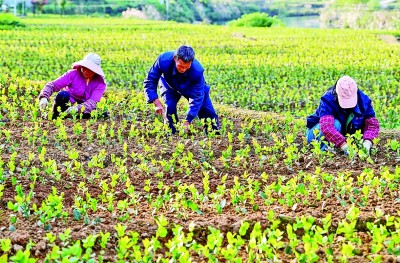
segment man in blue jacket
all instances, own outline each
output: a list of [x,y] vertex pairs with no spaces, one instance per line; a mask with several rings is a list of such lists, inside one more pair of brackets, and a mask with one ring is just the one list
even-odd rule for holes
[[[177,103],[182,96],[186,98],[189,102],[189,108],[183,123],[186,132],[188,132],[190,125],[194,118],[210,118],[213,124],[212,128],[217,131],[219,127],[219,120],[210,98],[209,94],[210,88],[207,84],[203,75],[204,71],[203,67],[195,57],[195,53],[192,47],[183,45],[179,47],[176,51],[169,51],[160,55],[150,69],[144,83],[144,90],[147,102],[155,104],[155,112],[168,120],[172,133],[177,132],[174,124],[178,122],[177,107]],[[157,89],[158,83],[160,86],[160,94],[165,105],[165,110],[159,99],[157,93]]]

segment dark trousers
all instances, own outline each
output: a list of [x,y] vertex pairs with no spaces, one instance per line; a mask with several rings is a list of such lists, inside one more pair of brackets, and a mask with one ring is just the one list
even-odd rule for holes
[[[57,94],[53,107],[53,117],[51,118],[55,119],[58,118],[61,112],[65,112],[69,107],[68,104],[70,101],[70,94],[66,91],[61,91]],[[83,119],[89,119],[91,116],[91,114],[89,113],[83,113],[82,116]],[[104,112],[102,115],[102,117],[109,117],[108,112]],[[83,101],[75,101],[79,104],[83,103]],[[60,112],[59,110],[60,108]]]
[[[177,113],[177,104],[182,95],[173,90],[169,89],[165,89],[162,95],[163,102],[165,103],[166,109],[166,116],[169,122],[169,126],[173,134],[177,132],[174,124],[178,122],[179,120]],[[219,130],[219,119],[213,106],[208,92],[204,95],[204,99],[200,109],[197,116],[201,119],[205,119],[209,118],[213,121],[212,126],[212,130]],[[208,125],[205,124],[204,129],[207,134]],[[185,98],[188,99],[190,98]]]
[[70,102],[70,94],[66,91],[61,91],[57,94],[53,107],[53,117],[51,118],[55,119],[58,118],[61,112],[65,112],[68,108],[69,106],[66,104]]

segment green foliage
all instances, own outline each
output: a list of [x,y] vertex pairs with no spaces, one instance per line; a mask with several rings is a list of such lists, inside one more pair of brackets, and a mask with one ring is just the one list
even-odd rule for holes
[[335,6],[344,7],[342,6],[349,5],[363,5],[367,6],[372,10],[379,8],[380,4],[381,1],[377,0],[335,0],[333,4]]
[[[320,151],[320,144],[307,145],[304,138],[305,122],[294,117],[314,110],[322,93],[344,72],[355,73],[360,86],[375,98],[374,103],[377,114],[388,117],[381,122],[388,126],[398,124],[398,102],[397,46],[383,43],[371,31],[267,29],[239,28],[114,19],[107,19],[107,25],[98,25],[102,20],[90,18],[68,18],[60,27],[58,19],[26,18],[31,25],[28,30],[2,31],[0,50],[0,200],[7,208],[0,211],[3,224],[0,231],[7,235],[0,238],[0,262],[192,262],[278,262],[285,261],[308,262],[351,262],[355,260],[379,262],[380,258],[400,256],[400,217],[398,212],[400,172],[397,159],[400,155],[400,144],[397,133],[385,130],[374,142],[370,156],[361,151],[363,134],[359,131],[347,139],[352,154],[347,158],[340,154]],[[170,135],[167,126],[154,114],[152,105],[146,103],[142,89],[143,78],[159,53],[177,45],[177,39],[183,39],[195,47],[197,57],[204,64],[215,104],[221,117],[221,135],[203,135],[203,121],[195,120],[190,134]],[[39,113],[37,97],[45,82],[55,78],[70,68],[71,62],[80,59],[89,49],[100,53],[109,88],[89,120],[74,118],[49,120],[50,107]],[[284,115],[251,111],[225,106],[219,103],[285,112]],[[105,120],[97,117],[103,109],[110,109],[111,118]],[[177,107],[184,112],[187,101]],[[97,38],[87,38],[88,34],[95,33]],[[368,47],[359,48],[359,41]],[[40,25],[44,21],[50,22],[48,26]]]
[[[103,2],[98,0],[90,0],[80,1],[74,1],[58,0],[52,4],[48,4],[44,6],[37,6],[43,8],[42,13],[49,14],[65,14],[70,15],[83,14],[93,16],[119,16],[128,9],[135,9],[135,15],[157,20],[166,20],[189,23],[195,22],[214,23],[220,23],[238,18],[243,14],[260,11],[265,8],[265,3],[259,0],[247,2],[239,2],[232,0],[221,1],[217,0],[210,1],[174,0],[135,0],[129,1],[111,0]],[[168,3],[168,13],[167,10],[167,1]]]
[[20,27],[25,27],[25,24],[21,22],[21,20],[17,17],[12,14],[8,13],[0,13],[0,28]]
[[[19,30],[14,32],[8,31],[2,32],[2,43],[12,43],[0,46],[1,61],[5,61],[0,69],[0,76],[15,75],[34,80],[45,81],[53,80],[64,73],[72,62],[80,60],[87,51],[94,49],[102,56],[103,62],[102,66],[110,89],[142,90],[143,79],[157,56],[165,50],[172,50],[182,43],[188,43],[194,47],[197,57],[206,70],[206,79],[211,88],[212,102],[256,110],[277,112],[281,113],[290,112],[293,116],[303,118],[314,111],[323,93],[343,75],[348,75],[354,78],[361,90],[370,96],[378,119],[384,128],[400,127],[397,90],[399,85],[399,77],[396,68],[399,63],[399,56],[392,56],[400,50],[400,45],[389,45],[377,37],[374,31],[326,30],[280,28],[269,28],[267,34],[263,28],[229,27],[178,24],[173,22],[164,22],[107,18],[108,19],[73,17],[61,19],[63,26],[59,26],[60,18],[27,18],[23,21],[31,24],[29,32]],[[98,127],[97,134],[106,143],[105,137],[110,127],[103,124]],[[66,139],[65,127],[60,125],[58,132],[58,142]],[[111,34],[122,41],[121,45],[117,45],[108,38]],[[96,134],[86,129],[87,139],[96,138]],[[91,33],[98,33],[95,40],[87,38],[88,29]],[[135,47],[131,55],[126,55],[127,45]],[[10,84],[9,91],[16,90],[15,84]],[[76,126],[75,134],[81,133],[80,128]],[[63,38],[53,36],[62,32]],[[48,23],[46,27],[39,26],[40,23]],[[366,44],[359,48],[357,44],[362,42]],[[137,128],[131,131],[132,135],[137,132]],[[332,37],[341,41],[331,41]],[[164,39],[162,43],[154,39]],[[55,58],[54,53],[60,54]],[[204,41],[210,44],[205,46]],[[38,114],[37,110],[32,112]]]
[[233,21],[230,21],[228,24],[232,26],[245,27],[269,27],[283,25],[281,20],[275,17],[271,17],[266,13],[254,12],[256,13],[246,14],[242,16],[238,19]]
[[400,29],[398,22],[400,18],[400,14],[398,11],[399,5],[398,1],[393,1],[385,3],[382,3],[378,0],[357,0],[345,1],[337,0],[331,5],[327,5],[320,13],[320,20],[323,26],[333,28],[371,29]]

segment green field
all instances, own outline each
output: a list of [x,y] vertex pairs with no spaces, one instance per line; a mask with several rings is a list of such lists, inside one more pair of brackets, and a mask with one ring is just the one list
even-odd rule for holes
[[[260,29],[168,23],[110,18],[50,18],[24,18],[27,27],[0,31],[0,262],[305,262],[395,262],[400,260],[400,135],[399,129],[400,44],[383,42],[380,36],[399,33],[371,31],[293,29],[278,28]],[[211,86],[211,95],[221,118],[221,135],[204,135],[201,122],[196,120],[189,135],[178,128],[178,135],[170,135],[162,120],[154,115],[153,106],[145,103],[142,84],[148,70],[160,52],[176,49],[180,44],[191,44],[206,70],[206,79]],[[368,157],[361,149],[360,134],[347,138],[351,153],[347,157],[339,153],[321,152],[319,144],[308,145],[305,141],[305,117],[314,111],[323,92],[344,74],[351,75],[371,98],[379,120],[384,128]],[[97,52],[101,57],[109,88],[97,109],[110,111],[110,118],[51,120],[51,111],[39,112],[37,97],[44,84],[67,71],[72,63],[82,58],[88,52]],[[179,109],[182,116],[188,103],[182,102]]]
[[142,82],[148,70],[158,55],[162,52],[175,49],[182,44],[191,44],[197,53],[197,57],[206,69],[206,78],[212,89],[212,98],[218,103],[256,110],[292,113],[295,117],[305,117],[313,112],[320,97],[326,89],[334,84],[339,77],[346,74],[354,78],[362,90],[372,97],[377,116],[384,128],[400,128],[400,96],[399,98],[400,74],[398,68],[400,64],[400,44],[387,44],[378,37],[389,32],[338,30],[296,29],[271,28],[267,29],[233,28],[222,26],[209,26],[116,19],[97,19],[77,18],[65,20],[55,19],[27,19],[28,27],[20,30],[2,31],[0,51],[2,64],[0,76],[22,77],[29,80],[49,81],[68,70],[71,63],[81,59],[89,50],[100,54],[104,61],[103,65],[110,89],[129,89],[142,90]]

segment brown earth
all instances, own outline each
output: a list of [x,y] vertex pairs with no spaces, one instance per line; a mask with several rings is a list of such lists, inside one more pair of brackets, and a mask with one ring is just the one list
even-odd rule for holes
[[[29,144],[26,137],[22,136],[25,128],[30,127],[29,123],[7,123],[4,128],[12,131],[12,141],[8,143],[3,135],[0,141],[5,179],[3,196],[0,200],[0,238],[10,238],[15,250],[23,248],[31,241],[36,244],[32,250],[32,254],[41,261],[51,250],[52,245],[46,238],[46,231],[42,227],[37,225],[39,218],[32,209],[33,203],[40,207],[55,186],[58,194],[63,193],[63,211],[68,212],[69,217],[51,222],[51,233],[58,235],[70,227],[72,240],[84,240],[89,234],[98,235],[100,231],[111,233],[111,238],[105,250],[105,261],[114,261],[116,245],[118,241],[114,226],[121,223],[127,226],[126,232],[135,231],[140,234],[140,240],[152,237],[158,231],[154,216],[164,215],[169,223],[169,233],[165,241],[172,235],[171,229],[174,224],[181,225],[187,232],[191,223],[195,224],[194,232],[196,241],[201,244],[206,243],[210,227],[218,228],[222,233],[232,232],[237,233],[243,221],[254,223],[259,222],[264,230],[272,224],[267,218],[267,212],[272,209],[280,222],[280,229],[285,230],[287,224],[293,224],[300,216],[311,216],[316,218],[316,224],[321,224],[321,220],[329,213],[333,214],[331,231],[335,231],[340,221],[344,220],[350,204],[361,202],[360,196],[354,195],[355,200],[351,201],[349,193],[342,194],[338,191],[329,194],[325,191],[322,200],[317,200],[315,192],[308,192],[306,196],[299,196],[296,200],[296,207],[276,202],[268,206],[260,196],[254,196],[254,203],[244,202],[236,206],[230,202],[229,190],[234,187],[234,178],[238,177],[241,184],[246,185],[250,179],[260,182],[261,189],[283,178],[283,184],[302,173],[315,174],[318,166],[322,172],[336,176],[342,173],[347,174],[354,182],[365,169],[373,169],[377,177],[385,168],[394,173],[399,166],[398,156],[384,145],[390,139],[400,139],[399,130],[383,130],[380,136],[380,142],[376,147],[377,153],[372,156],[373,163],[359,160],[351,160],[340,154],[334,155],[320,163],[304,143],[303,131],[297,133],[294,143],[301,149],[307,150],[289,166],[284,162],[286,157],[283,151],[276,152],[260,164],[260,159],[252,146],[249,155],[237,164],[233,162],[226,169],[221,159],[222,153],[230,144],[234,153],[252,144],[252,139],[256,139],[261,146],[273,147],[275,144],[269,134],[252,130],[244,141],[238,141],[237,134],[243,131],[241,125],[251,119],[284,121],[281,116],[228,108],[220,109],[222,115],[234,123],[235,127],[228,132],[237,133],[231,144],[226,135],[207,138],[199,131],[188,136],[163,135],[158,138],[153,134],[142,130],[139,136],[128,139],[129,130],[132,125],[142,129],[142,124],[128,121],[122,133],[123,141],[127,144],[128,152],[125,165],[127,177],[135,188],[139,202],[131,207],[130,217],[124,221],[119,221],[120,214],[107,210],[107,203],[99,203],[94,210],[90,208],[86,211],[90,221],[88,225],[81,220],[74,220],[73,214],[75,198],[80,195],[84,200],[88,192],[91,197],[100,199],[102,192],[100,182],[104,180],[110,183],[112,175],[118,173],[118,165],[112,160],[117,157],[124,159],[123,146],[116,137],[108,138],[106,143],[100,143],[96,136],[100,124],[108,123],[110,128],[110,120],[100,120],[89,127],[95,136],[93,142],[88,142],[86,132],[79,135],[73,135],[73,120],[69,119],[64,121],[70,139],[63,142],[55,138],[58,130],[53,124],[47,121],[40,122],[40,127],[49,133],[46,158],[55,160],[62,179],[58,180],[45,172],[38,157],[39,140],[35,141],[35,146]],[[163,191],[156,188],[159,181],[170,188],[170,192],[176,193],[181,185],[193,185],[201,194],[204,190],[204,172],[208,172],[210,193],[214,193],[222,186],[221,179],[226,174],[225,193],[221,197],[228,201],[219,215],[210,199],[198,204],[201,215],[190,209],[173,208],[170,203],[156,211],[146,200],[150,194],[152,203],[158,195],[163,195]],[[359,254],[352,258],[352,262],[365,262],[370,252],[371,237],[367,232],[366,222],[377,222],[375,217],[375,208],[379,207],[385,215],[398,216],[400,192],[386,190],[382,197],[371,195],[366,205],[360,208],[360,214],[357,225],[357,233],[365,247],[361,246]],[[160,165],[151,163],[151,160],[171,160],[179,142],[184,145],[184,153],[190,151],[193,155],[193,167],[187,167],[178,160],[174,172],[165,172],[161,179],[156,178],[157,172],[163,171]],[[16,191],[11,179],[13,176],[27,195],[32,188],[34,193],[30,205],[30,217],[25,217],[20,213],[10,211],[7,207],[7,202],[15,202]],[[69,161],[66,151],[69,147],[80,151],[78,160],[84,167],[85,177],[81,177],[78,172],[68,173],[66,166]],[[35,184],[23,169],[21,162],[28,159],[29,153],[36,154],[27,168],[37,167],[41,170]],[[130,199],[125,190],[126,181],[119,179],[114,189],[114,208],[119,200]],[[101,149],[107,150],[103,168],[88,168],[88,164]],[[17,167],[13,173],[6,165],[15,150],[18,154],[15,162]],[[283,249],[278,251],[281,262],[292,262],[296,257],[284,253]],[[383,262],[399,262],[397,257],[384,254]],[[115,131],[122,126],[123,118],[114,118]],[[195,253],[192,257],[199,262],[207,259]],[[17,216],[17,223],[12,225],[9,219],[12,214]],[[282,124],[283,131],[279,128],[274,132],[281,136],[286,133]],[[151,180],[150,190],[145,192],[146,180]],[[144,162],[150,171],[145,171],[138,166]],[[55,244],[62,246],[67,245],[57,238]],[[199,144],[212,141],[210,148]],[[102,249],[97,243],[93,250],[98,252]],[[159,249],[158,256],[162,256],[166,248]],[[134,153],[142,158],[132,158],[130,153]],[[269,175],[266,180],[261,178],[262,173]],[[276,199],[283,198],[276,193],[272,194]],[[321,259],[325,258],[324,252],[320,251]],[[205,168],[204,161],[210,164],[209,168]],[[10,225],[15,227],[16,231],[10,231]],[[339,253],[340,247],[335,247],[335,253]],[[80,124],[85,128],[85,122],[81,119]],[[346,202],[346,206],[342,206],[341,201]],[[291,125],[301,121],[295,120]],[[242,251],[244,259],[247,254]],[[209,156],[211,150],[214,157]],[[385,223],[383,219],[378,222]],[[188,168],[190,173],[186,174]]]

